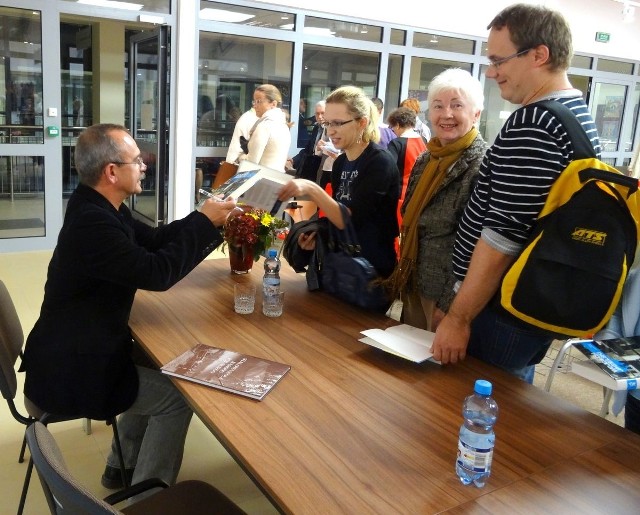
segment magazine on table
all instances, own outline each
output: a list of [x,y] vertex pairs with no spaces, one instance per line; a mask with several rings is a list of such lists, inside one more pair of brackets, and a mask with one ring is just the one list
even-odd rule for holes
[[414,362],[419,363],[429,360],[435,363],[440,363],[433,359],[431,349],[435,333],[404,324],[394,326],[390,327],[385,330],[379,329],[369,329],[360,332],[364,335],[359,341],[387,352]]
[[161,367],[162,373],[258,400],[262,400],[290,369],[289,365],[203,344],[197,344],[192,348]]
[[224,183],[211,191],[211,195],[223,198],[231,197],[257,209],[262,209],[276,216],[281,215],[285,207],[282,202],[278,200],[278,193],[284,184],[293,178],[291,175],[245,160],[240,163],[237,172]]
[[613,390],[631,390],[637,388],[640,377],[640,336],[607,339],[585,340],[577,342],[574,346],[589,358],[588,362],[573,361],[572,367],[592,377],[594,373],[605,373],[613,380],[600,383]]

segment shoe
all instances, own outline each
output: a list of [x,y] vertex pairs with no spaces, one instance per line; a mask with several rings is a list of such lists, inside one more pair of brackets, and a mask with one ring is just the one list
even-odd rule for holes
[[[120,468],[112,467],[107,465],[103,474],[101,478],[101,482],[102,486],[108,489],[114,490],[115,489],[120,489],[124,487],[122,480]],[[133,467],[132,469],[125,469],[125,474],[128,482],[130,485],[134,471]]]

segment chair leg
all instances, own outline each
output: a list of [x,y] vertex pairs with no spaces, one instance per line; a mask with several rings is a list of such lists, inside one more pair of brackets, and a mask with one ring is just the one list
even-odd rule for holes
[[22,515],[24,508],[25,503],[31,476],[33,468],[33,462],[30,457],[28,464],[22,491],[19,504],[17,515]]
[[129,487],[130,485],[127,477],[125,464],[122,452],[117,426],[116,417],[108,421],[108,424],[112,425],[114,436],[115,445],[119,463],[122,481],[125,488]]
[[23,436],[23,440],[20,453],[18,462],[21,463],[25,462],[24,461],[24,457],[26,449],[26,433],[25,431],[25,436]]

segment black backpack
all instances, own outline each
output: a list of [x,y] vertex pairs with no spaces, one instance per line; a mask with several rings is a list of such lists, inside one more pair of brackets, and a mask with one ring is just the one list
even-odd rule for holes
[[504,276],[500,291],[500,306],[521,321],[556,335],[582,337],[593,334],[605,325],[613,313],[620,299],[624,283],[634,258],[638,237],[640,214],[638,194],[638,180],[624,175],[595,157],[595,152],[582,126],[567,106],[555,101],[537,102],[559,119],[570,137],[574,148],[575,158],[562,172],[553,185],[528,241],[521,253]]

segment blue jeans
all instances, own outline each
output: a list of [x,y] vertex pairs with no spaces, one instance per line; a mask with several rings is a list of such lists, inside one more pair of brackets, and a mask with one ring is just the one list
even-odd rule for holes
[[535,364],[539,363],[545,355],[554,338],[550,335],[534,328],[530,328],[518,323],[518,321],[500,314],[489,305],[480,313],[472,323],[470,339],[467,354],[503,369],[531,384],[533,383]]
[[[135,468],[132,484],[151,478],[158,478],[170,485],[175,483],[181,465],[187,432],[193,412],[180,393],[167,376],[158,371],[138,366],[139,388],[137,398],[129,409],[118,417],[118,429],[126,468]],[[107,461],[107,465],[118,468],[119,466],[113,442]]]

